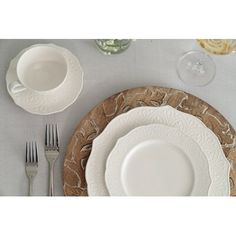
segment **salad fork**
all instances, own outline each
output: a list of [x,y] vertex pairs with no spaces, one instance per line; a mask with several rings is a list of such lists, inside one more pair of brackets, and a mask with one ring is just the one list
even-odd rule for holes
[[26,145],[26,155],[25,164],[26,174],[29,180],[29,196],[32,196],[33,194],[33,183],[34,179],[37,174],[38,170],[38,155],[37,146],[36,142],[27,142]]
[[59,147],[58,134],[57,125],[55,124],[48,124],[50,125],[46,125],[45,138],[45,154],[46,158],[49,163],[49,190],[48,194],[49,196],[53,196],[54,194],[54,166],[57,159],[59,155]]

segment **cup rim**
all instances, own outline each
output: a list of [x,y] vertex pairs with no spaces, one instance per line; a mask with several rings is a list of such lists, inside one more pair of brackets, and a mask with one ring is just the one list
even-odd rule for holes
[[[63,85],[68,75],[68,61],[66,57],[65,57],[61,51],[61,49],[56,47],[51,44],[44,44],[46,45],[40,44],[37,44],[30,46],[28,49],[21,54],[16,64],[16,73],[17,77],[20,82],[25,88],[38,93],[46,93],[51,92],[57,89]],[[49,48],[55,50],[56,53],[61,56],[65,63],[66,67],[66,72],[64,77],[60,84],[53,88],[46,90],[39,90],[32,88],[25,84],[21,77],[19,75],[19,71],[18,73],[20,63],[23,57],[26,54],[30,51],[36,48]]]

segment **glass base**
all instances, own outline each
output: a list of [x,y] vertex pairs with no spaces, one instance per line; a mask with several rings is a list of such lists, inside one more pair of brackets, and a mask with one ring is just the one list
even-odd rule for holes
[[214,79],[216,71],[215,63],[213,62],[212,58],[205,53],[200,51],[191,51],[186,53],[181,57],[179,58],[177,66],[177,72],[180,79],[185,83],[192,86],[204,86],[208,84]]
[[116,54],[120,53],[124,51],[130,46],[131,40],[129,39],[97,39],[95,41],[98,47],[103,53],[107,55]]

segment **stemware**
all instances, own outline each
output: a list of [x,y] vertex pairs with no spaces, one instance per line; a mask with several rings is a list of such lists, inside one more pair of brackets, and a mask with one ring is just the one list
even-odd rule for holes
[[197,39],[197,41],[201,47],[208,51],[210,53],[220,55],[225,55],[233,53],[236,51],[236,39]]
[[181,56],[178,61],[177,66],[177,72],[180,79],[185,83],[189,85],[196,86],[204,86],[210,83],[214,79],[216,72],[216,66],[212,58],[206,52],[217,55],[226,55],[232,53],[236,51],[236,40],[232,39],[197,39],[197,43],[207,52],[197,51],[190,51]]

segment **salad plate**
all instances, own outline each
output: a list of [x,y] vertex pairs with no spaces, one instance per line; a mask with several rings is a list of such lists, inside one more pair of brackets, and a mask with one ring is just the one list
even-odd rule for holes
[[211,182],[208,163],[207,159],[197,144],[190,138],[176,128],[166,126],[157,124],[142,126],[134,129],[126,135],[118,140],[115,146],[107,159],[105,175],[105,180],[110,196],[207,196],[209,187]]

